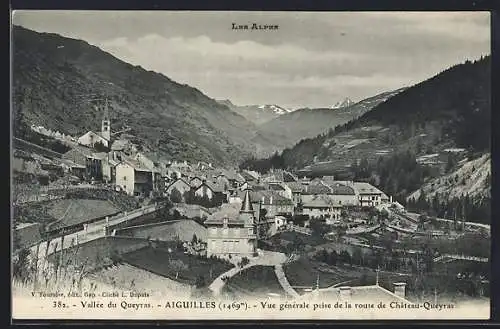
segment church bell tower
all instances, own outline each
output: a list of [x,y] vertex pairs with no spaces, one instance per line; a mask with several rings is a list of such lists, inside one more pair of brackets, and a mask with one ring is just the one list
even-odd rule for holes
[[108,101],[106,97],[105,104],[104,113],[102,121],[101,132],[101,136],[103,137],[109,141],[110,139],[111,134],[110,127],[110,120],[108,106]]

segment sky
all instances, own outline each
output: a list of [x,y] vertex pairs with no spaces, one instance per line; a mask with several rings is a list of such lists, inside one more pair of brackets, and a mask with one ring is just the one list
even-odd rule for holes
[[[64,36],[84,40],[131,64],[161,73],[178,82],[195,87],[214,99],[229,99],[236,105],[275,104],[292,109],[307,107],[329,107],[346,97],[356,101],[384,92],[415,84],[468,59],[473,60],[490,53],[490,16],[488,12],[226,12],[180,11],[15,11],[12,23],[35,31],[57,33]],[[232,30],[233,25],[279,25],[276,30]]]

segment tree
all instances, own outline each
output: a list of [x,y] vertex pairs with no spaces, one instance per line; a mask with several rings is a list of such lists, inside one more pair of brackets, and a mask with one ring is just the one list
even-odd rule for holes
[[250,262],[250,261],[247,257],[243,257],[240,262],[239,264],[241,268],[242,268],[249,264]]
[[337,241],[341,241],[343,236],[345,236],[346,232],[346,228],[344,227],[338,227],[337,229],[337,233],[336,235]]
[[328,225],[323,221],[316,219],[314,219],[310,221],[310,227],[314,235],[322,237],[327,233],[331,230],[330,229]]
[[292,243],[293,251],[298,252],[300,252],[304,250],[305,246],[304,241],[297,235],[295,235],[295,237]]
[[193,234],[191,242],[194,246],[195,243],[196,245],[198,241],[196,234]]
[[170,200],[174,203],[181,203],[183,199],[182,195],[178,189],[174,187],[171,192],[170,196]]
[[353,252],[352,258],[352,262],[355,264],[363,266],[364,264],[364,259],[363,254],[360,248],[355,248]]
[[328,256],[327,263],[330,265],[336,265],[339,257],[338,258],[338,254],[334,249]]
[[352,264],[352,258],[350,254],[345,250],[343,250],[340,254],[340,259],[343,263]]
[[179,272],[183,271],[188,269],[188,266],[181,261],[182,260],[173,259],[169,261],[172,268],[175,272],[175,278],[177,279],[179,275]]
[[107,152],[105,153],[109,152],[109,148],[102,143],[104,142],[99,141],[94,144],[94,149],[99,152]]
[[15,257],[13,257],[13,276],[21,282],[25,283],[32,282],[33,276],[30,270],[29,255],[30,257],[30,250],[26,248],[21,248]]
[[206,286],[206,281],[204,276],[202,275],[198,275],[196,279],[195,284],[196,288],[202,288]]
[[327,253],[326,249],[322,249],[322,250],[317,253],[316,252],[315,259],[317,260],[324,263],[328,263],[328,251]]

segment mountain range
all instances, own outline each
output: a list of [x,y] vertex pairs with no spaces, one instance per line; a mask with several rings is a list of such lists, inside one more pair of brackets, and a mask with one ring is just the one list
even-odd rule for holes
[[343,100],[336,103],[330,108],[334,109],[338,109],[348,107],[354,104],[354,102],[349,98],[347,97],[343,99]]
[[272,138],[276,150],[280,150],[286,147],[290,147],[301,140],[306,138],[310,138],[343,124],[366,113],[379,104],[402,91],[404,88],[396,90],[382,93],[372,97],[367,98],[357,103],[347,106],[343,106],[333,110],[329,108],[299,109],[276,117],[258,126],[259,133],[268,138]]
[[267,104],[263,105],[251,105],[239,106],[234,104],[229,100],[219,100],[218,103],[225,105],[230,109],[244,117],[255,124],[259,125],[278,117],[281,115],[292,112],[291,110],[281,107],[277,105],[271,105]]

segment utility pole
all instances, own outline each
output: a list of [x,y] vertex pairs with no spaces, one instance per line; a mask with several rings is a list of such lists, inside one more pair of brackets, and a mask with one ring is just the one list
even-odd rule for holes
[[378,287],[379,283],[379,277],[380,267],[378,264],[376,271],[376,283],[375,283]]

